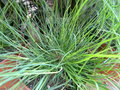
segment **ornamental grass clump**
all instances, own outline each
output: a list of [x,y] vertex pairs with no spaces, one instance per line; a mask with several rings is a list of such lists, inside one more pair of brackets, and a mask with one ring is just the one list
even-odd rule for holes
[[[6,65],[0,64],[0,68],[12,67],[8,69],[0,72],[0,87],[9,81],[16,79],[20,80],[10,88],[14,89],[21,83],[25,83],[32,90],[68,90],[66,89],[75,90],[93,90],[92,87],[97,90],[101,89],[102,90],[109,88],[107,84],[104,83],[108,82],[111,83],[114,88],[120,89],[119,83],[113,83],[119,78],[120,48],[120,4],[119,0],[113,1],[115,0],[74,0],[76,1],[70,0],[55,0],[50,7],[44,0],[37,0],[32,2],[34,7],[33,11],[31,10],[21,2],[15,2],[15,0],[8,0],[4,6],[5,7],[1,7],[0,16],[0,60],[7,60],[10,62],[15,62],[15,64]],[[110,71],[115,73],[110,73]],[[117,64],[117,68],[115,67]]]

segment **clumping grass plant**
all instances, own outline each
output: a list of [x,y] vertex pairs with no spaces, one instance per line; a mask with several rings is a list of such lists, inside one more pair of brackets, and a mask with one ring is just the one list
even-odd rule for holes
[[28,8],[21,3],[16,2],[16,0],[8,0],[4,6],[0,8],[0,60],[8,60],[17,62],[10,65],[6,65],[0,64],[0,68],[13,67],[9,69],[1,72],[0,73],[0,87],[7,82],[15,79],[19,79],[21,80],[11,87],[13,90],[22,82],[31,88],[31,90],[90,90],[91,87],[93,87],[97,90],[107,90],[107,84],[103,84],[104,80],[111,82],[115,86],[116,90],[120,90],[120,87],[113,83],[113,78],[109,78],[114,74],[104,74],[99,72],[105,71],[105,73],[110,72],[108,71],[114,70],[119,74],[119,68],[114,68],[115,65],[120,63],[120,4],[119,0],[54,0],[53,6],[51,7],[43,0],[39,0],[33,1],[37,8],[36,12],[32,12],[31,17],[28,17]]

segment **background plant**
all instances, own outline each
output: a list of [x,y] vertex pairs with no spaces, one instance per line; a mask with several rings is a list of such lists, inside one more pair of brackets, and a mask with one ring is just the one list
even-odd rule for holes
[[[21,3],[18,3],[14,1],[8,1],[6,5],[2,9],[0,13],[0,44],[1,49],[0,50],[1,55],[0,56],[0,60],[8,59],[12,61],[16,61],[19,63],[16,65],[11,65],[12,69],[0,72],[0,77],[2,77],[0,85],[2,85],[7,82],[16,78],[20,78],[21,82],[19,82],[11,88],[15,88],[19,83],[23,82],[30,86],[31,82],[33,84],[32,89],[39,90],[44,90],[48,89],[52,90],[57,89],[66,89],[77,90],[88,89],[88,85],[94,85],[98,89],[106,89],[106,85],[104,85],[101,79],[105,78],[112,82],[110,78],[108,78],[112,75],[103,75],[98,72],[104,71],[108,71],[113,70],[114,65],[119,63],[119,46],[120,38],[119,34],[120,20],[120,16],[119,12],[120,8],[120,4],[118,0],[114,1],[115,0],[91,0],[93,1],[85,0],[77,0],[74,2],[74,6],[72,6],[72,0],[63,0],[60,2],[56,0],[54,3],[52,8],[49,7],[44,0],[37,1],[33,1],[38,8],[37,12],[33,12],[33,18],[27,18],[27,12],[28,8]],[[99,49],[103,44],[106,44],[106,47]],[[1,68],[6,67],[10,66],[0,65]],[[116,51],[111,51],[113,47]],[[16,56],[16,54],[21,54],[21,56]],[[116,86],[119,90],[120,87]],[[17,70],[13,72],[13,70]]]

